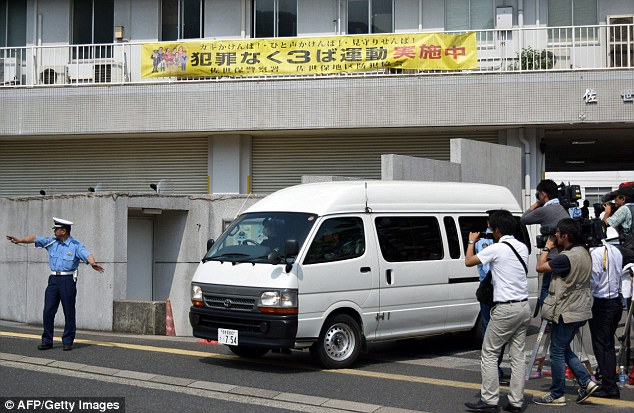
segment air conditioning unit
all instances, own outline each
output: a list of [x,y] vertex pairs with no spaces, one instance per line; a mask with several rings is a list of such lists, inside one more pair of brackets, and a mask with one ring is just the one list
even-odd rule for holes
[[47,67],[43,68],[40,72],[39,79],[39,83],[44,85],[59,84],[65,84],[67,76],[66,75],[66,66],[55,66],[53,67]]
[[93,81],[94,77],[94,65],[91,63],[72,63],[67,65],[68,77],[72,83],[78,83],[89,82]]
[[22,64],[20,59],[16,57],[7,57],[0,60],[0,64],[2,68],[2,77],[0,78],[3,84],[19,84],[21,79],[21,72]]
[[123,72],[121,64],[115,63],[100,63],[94,65],[94,83],[118,83],[123,82]]

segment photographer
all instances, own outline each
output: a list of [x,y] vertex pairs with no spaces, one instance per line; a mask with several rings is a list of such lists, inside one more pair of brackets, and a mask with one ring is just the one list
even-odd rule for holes
[[[521,218],[521,222],[526,225],[539,224],[548,232],[556,227],[557,223],[562,219],[569,218],[569,214],[561,204],[558,198],[558,187],[556,183],[549,179],[541,181],[537,186],[537,202],[531,205]],[[539,299],[535,309],[535,317],[548,292],[548,290],[552,274],[546,271],[542,276],[542,282]],[[558,251],[554,248],[548,255],[548,259],[552,259],[558,255]]]
[[629,187],[621,185],[618,190],[607,195],[603,198],[609,201],[612,196],[615,196],[613,205],[610,201],[604,204],[605,212],[603,219],[606,224],[616,229],[619,235],[619,240],[622,246],[633,252],[634,252],[634,235],[632,229],[632,218],[634,211],[634,187]]
[[566,218],[559,222],[554,236],[549,237],[543,252],[548,252],[556,247],[560,250],[560,255],[547,262],[547,254],[541,254],[538,259],[536,270],[541,273],[549,272],[553,273],[547,296],[542,305],[542,318],[552,322],[550,352],[552,379],[549,393],[534,399],[535,404],[561,406],[566,404],[565,393],[565,364],[571,368],[580,386],[577,403],[583,402],[600,388],[591,378],[589,372],[570,348],[570,344],[578,331],[591,317],[592,296],[590,288],[590,281],[592,269],[592,260],[582,241],[581,224],[574,219]]
[[473,248],[480,236],[480,232],[471,232],[465,258],[465,266],[470,267],[480,264],[489,264],[492,275],[494,305],[491,311],[490,318],[485,334],[481,352],[481,367],[482,381],[480,399],[477,403],[464,403],[468,411],[481,412],[498,412],[499,394],[498,358],[503,346],[508,342],[511,365],[510,389],[508,398],[509,403],[504,409],[513,412],[522,410],[524,387],[525,358],[524,351],[527,329],[530,323],[530,307],[528,303],[528,286],[525,266],[528,261],[528,250],[526,246],[511,235],[515,233],[517,222],[510,212],[503,210],[491,212],[489,220],[495,243],[484,249],[476,255]]
[[623,258],[619,249],[612,245],[607,244],[603,246],[595,248],[591,251],[592,265],[592,276],[590,282],[593,297],[592,314],[589,324],[591,334],[593,351],[597,360],[598,369],[601,373],[601,387],[594,395],[595,397],[614,398],[620,398],[620,393],[617,384],[616,365],[615,334],[622,315],[621,275]]

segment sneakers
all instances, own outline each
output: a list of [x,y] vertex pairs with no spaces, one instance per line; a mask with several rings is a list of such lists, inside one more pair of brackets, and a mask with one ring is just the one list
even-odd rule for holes
[[564,396],[562,396],[558,398],[554,398],[551,394],[552,393],[546,393],[543,397],[538,397],[533,400],[535,404],[543,405],[558,406],[565,406],[566,404],[566,400]]
[[576,400],[576,403],[581,403],[587,399],[595,392],[600,388],[598,384],[591,380],[590,379],[586,385],[579,388],[578,391],[579,395]]

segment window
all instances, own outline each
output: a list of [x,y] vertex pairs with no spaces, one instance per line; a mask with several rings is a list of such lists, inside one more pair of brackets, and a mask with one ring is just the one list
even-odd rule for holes
[[450,31],[477,30],[494,29],[494,16],[495,6],[493,0],[445,0],[445,30]]
[[348,34],[383,33],[393,33],[393,0],[348,0]]
[[113,0],[75,0],[73,10],[73,44],[77,45],[88,44],[99,44],[112,43],[114,39],[114,13]]
[[[548,0],[548,27],[596,25],[598,21],[597,0]],[[550,43],[567,43],[572,42],[572,29],[568,28],[566,29],[548,29]],[[581,27],[574,30],[575,41],[593,41],[597,39],[597,28]]]
[[[73,4],[73,21],[72,44],[77,45],[108,44],[113,43],[114,37],[114,11],[113,0],[75,0]],[[75,47],[72,49],[74,59],[108,58],[112,57],[112,46],[97,46]]]
[[203,30],[204,0],[162,0],[161,7],[161,41],[173,41],[181,39],[195,39],[204,37]]
[[337,261],[355,258],[363,255],[365,251],[365,239],[362,220],[357,217],[342,217],[329,219],[323,222],[316,235],[307,253],[304,264],[312,264]]
[[[470,216],[468,217],[459,217],[458,221],[463,242],[464,251],[467,249],[469,232],[483,232],[486,230],[488,223],[488,216]],[[531,244],[529,235],[525,225],[520,222],[520,217],[516,216],[517,225],[515,233],[511,234],[519,241],[524,243],[527,247],[530,255],[531,249]]]
[[585,187],[585,199],[589,201],[592,207],[596,202],[602,204],[601,199],[603,196],[612,191],[612,187]]
[[[26,46],[26,12],[27,2],[20,0],[0,0],[0,47],[21,47]],[[0,58],[5,56],[0,55]]]
[[375,221],[381,252],[385,260],[389,262],[439,260],[443,258],[443,249],[440,230],[437,219],[433,217],[422,217],[418,216],[408,217],[397,216],[395,217],[378,217]]
[[488,216],[470,216],[468,217],[459,217],[458,222],[459,220],[460,231],[463,243],[463,246],[465,253],[468,245],[468,237],[470,232],[482,232],[486,231],[488,224]]
[[444,224],[447,235],[450,255],[451,259],[456,259],[460,257],[460,253],[459,238],[454,218],[448,216],[443,219]]
[[297,0],[254,0],[254,24],[253,37],[257,38],[276,37],[292,37],[297,36]]

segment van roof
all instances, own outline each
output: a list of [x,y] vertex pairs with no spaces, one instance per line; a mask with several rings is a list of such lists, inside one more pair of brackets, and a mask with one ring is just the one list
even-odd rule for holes
[[249,208],[244,212],[300,212],[316,214],[320,216],[339,213],[364,212],[366,205],[374,212],[482,212],[493,209],[505,209],[515,213],[521,212],[519,205],[509,189],[505,187],[485,184],[448,182],[398,181],[345,181],[302,184],[280,190],[264,198]]

